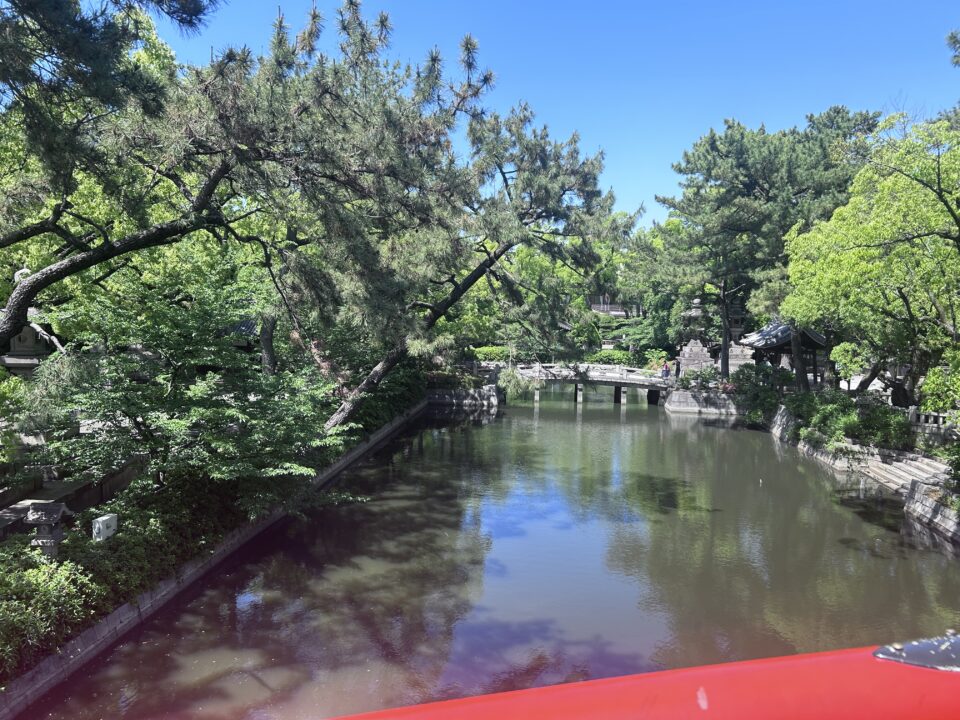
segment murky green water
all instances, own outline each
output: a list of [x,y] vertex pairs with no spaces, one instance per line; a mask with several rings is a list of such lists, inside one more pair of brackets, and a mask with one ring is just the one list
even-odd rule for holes
[[508,408],[504,417],[485,425],[427,426],[399,440],[345,478],[345,485],[373,496],[368,504],[318,510],[306,521],[288,521],[263,537],[228,565],[29,713],[32,718],[318,718],[435,699],[667,668],[878,643],[937,633],[960,622],[960,561],[903,542],[898,517],[869,487],[837,492],[837,479],[827,470],[759,432],[725,429],[671,416],[631,399],[624,411],[605,401],[589,402],[578,412],[568,399]]

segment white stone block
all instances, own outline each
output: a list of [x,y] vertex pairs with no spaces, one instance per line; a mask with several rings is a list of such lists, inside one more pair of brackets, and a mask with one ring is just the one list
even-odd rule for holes
[[95,519],[92,525],[92,536],[94,541],[102,541],[110,537],[116,533],[118,525],[118,516],[114,513],[110,513]]

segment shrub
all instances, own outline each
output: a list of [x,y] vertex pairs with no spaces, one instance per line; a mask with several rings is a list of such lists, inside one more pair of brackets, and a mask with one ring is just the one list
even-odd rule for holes
[[888,405],[877,402],[868,402],[858,407],[858,422],[851,428],[851,432],[848,436],[869,444],[897,449],[904,449],[912,446],[912,429],[908,418],[904,413]]
[[586,362],[591,363],[607,365],[632,365],[633,358],[630,352],[625,350],[601,350],[588,355],[585,359]]
[[510,348],[503,346],[481,346],[473,349],[473,353],[478,361],[485,362],[509,362],[511,359],[511,353]]
[[849,396],[839,390],[828,390],[823,392],[793,394],[784,399],[784,403],[802,427],[798,437],[815,445],[842,443],[848,438],[862,443],[884,447],[902,449],[912,446],[911,428],[908,420],[904,414],[880,401],[867,399],[859,405]]
[[731,393],[739,410],[743,412],[746,422],[753,424],[762,424],[770,420],[775,413],[779,402],[779,395],[773,384],[775,380],[775,369],[768,365],[758,365],[750,363],[739,367],[730,377]]
[[677,380],[677,387],[683,389],[689,389],[704,390],[717,383],[719,379],[719,373],[715,367],[707,367],[700,370],[687,372]]
[[22,407],[24,396],[24,385],[21,379],[11,375],[5,370],[0,367],[0,463],[8,461],[14,454],[17,441],[17,437],[14,428],[16,419]]
[[668,355],[667,351],[657,348],[650,349],[647,349],[644,353],[644,366],[648,369],[658,370],[662,368],[663,364],[668,361]]

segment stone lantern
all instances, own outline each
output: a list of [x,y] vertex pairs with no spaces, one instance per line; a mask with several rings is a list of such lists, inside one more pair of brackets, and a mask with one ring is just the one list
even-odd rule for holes
[[73,514],[64,503],[32,503],[24,520],[25,525],[36,525],[36,535],[31,541],[31,546],[40,547],[44,554],[51,559],[57,557],[58,547],[63,538],[63,529],[62,522],[63,516]]
[[694,298],[689,309],[681,313],[681,317],[684,329],[684,335],[687,340],[703,340],[705,332],[705,314],[701,304],[701,298]]
[[683,377],[692,372],[698,372],[714,366],[714,362],[711,357],[708,349],[702,342],[705,338],[706,324],[705,313],[702,307],[700,298],[695,298],[692,302],[690,309],[683,312],[681,316],[687,341],[681,350],[679,357],[680,368],[679,377]]

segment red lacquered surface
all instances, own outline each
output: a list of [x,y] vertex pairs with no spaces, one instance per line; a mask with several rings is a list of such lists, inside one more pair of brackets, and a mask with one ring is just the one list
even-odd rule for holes
[[509,720],[513,718],[546,718],[564,720],[592,718],[610,720],[676,720],[687,718],[726,720],[761,718],[770,720],[815,719],[925,720],[960,718],[960,673],[925,668],[874,658],[873,647],[658,672],[454,700],[350,716],[355,720],[436,720],[447,717],[459,720]]

